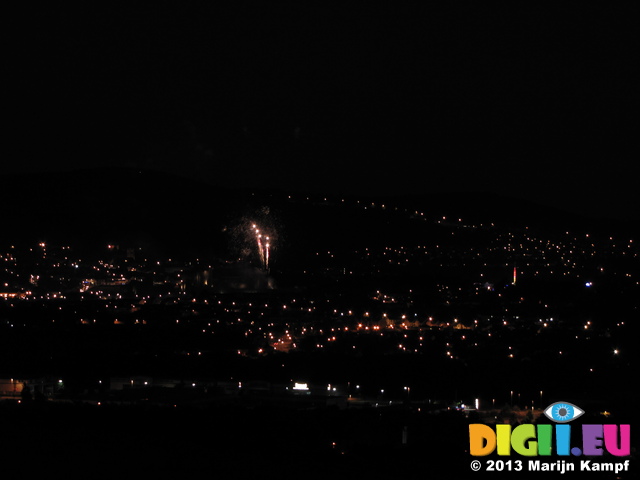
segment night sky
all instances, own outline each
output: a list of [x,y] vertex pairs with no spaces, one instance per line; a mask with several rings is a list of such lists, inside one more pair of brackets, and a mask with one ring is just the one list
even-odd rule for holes
[[194,9],[162,2],[144,5],[127,3],[87,8],[54,6],[22,7],[5,21],[8,34],[4,97],[9,124],[3,155],[4,172],[35,172],[98,166],[135,166],[166,171],[220,185],[276,188],[345,194],[397,194],[461,191],[484,191],[525,198],[594,217],[639,219],[637,178],[633,173],[638,158],[637,13],[617,4],[552,4],[491,8],[476,3],[377,7],[364,3],[354,8],[335,8],[319,3],[314,6],[235,6],[227,11],[211,6]]

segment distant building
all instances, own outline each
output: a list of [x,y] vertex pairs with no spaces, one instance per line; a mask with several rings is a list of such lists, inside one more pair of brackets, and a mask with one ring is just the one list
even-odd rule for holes
[[30,292],[0,292],[0,297],[5,299],[14,298],[24,299],[25,298],[32,293]]
[[15,379],[0,379],[0,397],[19,397],[24,387],[24,381]]
[[30,379],[26,380],[24,386],[30,390],[33,395],[40,394],[46,397],[50,396],[64,388],[63,381],[54,377],[43,377],[45,378]]

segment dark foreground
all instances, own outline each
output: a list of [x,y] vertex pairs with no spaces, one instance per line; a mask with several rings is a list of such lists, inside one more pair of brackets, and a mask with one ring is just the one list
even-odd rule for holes
[[[5,402],[0,407],[4,432],[0,439],[5,474],[42,478],[57,476],[61,478],[195,478],[368,479],[482,478],[500,476],[504,478],[569,478],[585,475],[589,478],[631,478],[628,474],[597,473],[501,472],[472,472],[469,465],[473,459],[468,453],[468,418],[461,412],[420,412],[405,405],[391,408],[336,408],[300,409],[271,407],[241,408],[160,407],[147,405],[112,405],[62,404],[47,401],[28,405]],[[636,461],[631,458],[632,473]]]

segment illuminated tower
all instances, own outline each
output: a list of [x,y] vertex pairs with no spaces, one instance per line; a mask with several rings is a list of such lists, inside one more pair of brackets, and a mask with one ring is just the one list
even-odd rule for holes
[[516,285],[517,271],[517,269],[514,265],[513,272],[513,280],[512,285]]

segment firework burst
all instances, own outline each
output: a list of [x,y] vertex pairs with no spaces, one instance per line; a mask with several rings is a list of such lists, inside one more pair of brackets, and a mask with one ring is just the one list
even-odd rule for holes
[[280,245],[279,239],[280,235],[277,220],[268,207],[263,207],[238,218],[226,228],[230,239],[229,248],[237,260],[246,261],[256,264],[263,270],[269,271],[275,258],[274,253]]

